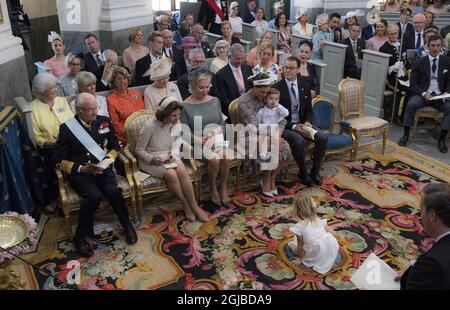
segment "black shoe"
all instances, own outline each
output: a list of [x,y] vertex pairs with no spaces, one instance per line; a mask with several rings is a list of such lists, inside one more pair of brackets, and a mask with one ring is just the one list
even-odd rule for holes
[[439,140],[438,143],[438,148],[441,153],[447,153],[448,151],[448,149],[445,143],[445,140]]
[[318,171],[314,169],[311,169],[310,176],[315,185],[319,186],[322,185],[322,179]]
[[94,252],[84,238],[85,237],[75,237],[73,241],[75,246],[76,251],[82,256],[85,257],[90,257],[94,255]]
[[301,183],[307,187],[309,187],[313,185],[313,181],[308,174],[305,175],[299,174],[299,178],[300,182]]
[[404,147],[404,145],[405,147],[408,141],[409,137],[409,136],[404,134],[401,138],[398,143],[399,145]]
[[131,223],[131,222],[126,225],[123,226],[123,228],[127,243],[130,245],[134,244],[138,241],[138,237],[134,228]]

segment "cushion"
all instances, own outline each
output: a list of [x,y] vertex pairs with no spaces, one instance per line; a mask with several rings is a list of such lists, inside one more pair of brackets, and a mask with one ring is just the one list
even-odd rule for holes
[[344,120],[346,121],[340,121],[342,125],[351,127],[356,130],[358,134],[363,135],[369,135],[376,132],[389,125],[388,121],[376,117],[368,116],[361,117],[355,118]]
[[353,142],[351,137],[347,135],[335,134],[330,134],[328,138],[327,149],[330,150],[337,150],[345,148],[352,145],[354,143]]

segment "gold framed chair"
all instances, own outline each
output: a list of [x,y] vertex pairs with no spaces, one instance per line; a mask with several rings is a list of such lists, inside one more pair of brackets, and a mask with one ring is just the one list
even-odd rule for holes
[[[136,189],[137,206],[139,217],[141,218],[143,213],[142,205],[144,197],[153,195],[159,193],[168,191],[165,181],[151,176],[142,181],[139,176],[140,169],[138,165],[138,159],[135,153],[135,148],[141,129],[155,117],[154,112],[146,110],[143,110],[136,112],[129,116],[124,125],[126,138],[128,144],[124,147],[123,151],[126,157],[129,159],[133,178]],[[196,193],[196,197],[198,197],[197,186],[198,181],[197,168],[194,160],[190,159],[191,160],[184,160]]]
[[443,120],[443,112],[441,112],[433,107],[429,106],[427,106],[417,110],[415,114],[414,121],[412,129],[412,135],[414,136],[416,133],[417,127],[420,119],[423,118],[430,118],[434,120],[435,121],[435,125],[437,128],[439,121]]
[[[131,208],[130,213],[134,221],[138,220],[137,207],[135,185],[133,179],[132,173],[128,159],[121,152],[115,161],[116,175],[116,180],[118,187],[122,188],[122,193],[127,203]],[[54,169],[58,178],[59,192],[59,201],[62,209],[66,224],[67,233],[69,237],[73,235],[71,223],[71,215],[79,210],[82,199],[70,186],[66,178],[66,174],[59,169]],[[100,209],[109,205],[107,201],[103,200],[100,205]]]
[[384,155],[386,147],[386,142],[389,125],[387,121],[377,117],[368,116],[364,116],[364,105],[365,83],[359,80],[351,78],[346,78],[341,81],[338,86],[339,100],[339,108],[341,120],[340,122],[341,132],[349,133],[353,140],[353,148],[352,161],[356,160],[358,150],[361,137],[364,136],[374,136],[379,134],[383,134],[382,152]]
[[353,141],[351,136],[340,133],[333,133],[335,121],[335,115],[336,105],[334,101],[329,98],[319,95],[312,100],[313,117],[312,122],[316,126],[325,131],[329,133],[328,141],[327,146],[326,156],[335,154],[339,154],[350,150],[350,160],[352,159],[353,149]]

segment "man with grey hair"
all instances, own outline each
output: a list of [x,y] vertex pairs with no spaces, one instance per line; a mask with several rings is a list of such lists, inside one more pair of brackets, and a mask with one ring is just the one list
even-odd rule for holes
[[163,51],[164,55],[168,58],[170,58],[173,63],[180,57],[183,56],[181,52],[177,47],[174,42],[174,36],[172,31],[168,29],[163,31],[162,30],[161,34],[163,38]]
[[190,65],[191,66],[189,71],[180,76],[177,81],[177,85],[179,89],[182,99],[184,100],[190,96],[191,94],[189,90],[189,79],[188,81],[189,72],[201,66],[205,63],[205,56],[203,50],[200,48],[195,48],[190,51],[188,60]]
[[107,50],[103,51],[103,59],[105,59],[105,63],[99,67],[95,73],[97,80],[96,89],[98,92],[105,91],[110,89],[108,85],[109,80],[113,70],[118,64],[118,57],[117,53],[113,50]]
[[202,49],[206,58],[213,58],[214,54],[208,42],[203,41],[203,36],[204,38],[205,31],[202,25],[198,24],[195,24],[192,28],[192,36],[198,44]]
[[109,118],[97,115],[97,103],[94,95],[87,93],[82,93],[77,96],[75,105],[76,117],[60,125],[60,133],[52,157],[53,164],[68,175],[68,181],[72,189],[82,198],[81,202],[77,228],[73,241],[76,249],[83,257],[91,257],[94,253],[94,245],[92,241],[94,234],[94,215],[104,196],[114,210],[124,231],[127,243],[132,244],[137,242],[138,237],[129,219],[125,201],[121,190],[117,185],[115,173],[112,166],[120,151],[120,146],[114,132],[113,126]]
[[222,112],[227,116],[229,116],[228,108],[231,102],[242,95],[250,89],[250,83],[246,80],[253,74],[252,69],[245,61],[245,51],[243,45],[235,43],[237,44],[232,45],[229,51],[229,64],[225,66],[216,73],[216,96],[220,99],[222,106]]
[[425,27],[425,21],[426,19],[424,15],[419,13],[419,14],[414,15],[413,20],[413,31],[406,32],[403,39],[406,49],[417,49],[424,45],[425,44],[423,35],[423,31]]

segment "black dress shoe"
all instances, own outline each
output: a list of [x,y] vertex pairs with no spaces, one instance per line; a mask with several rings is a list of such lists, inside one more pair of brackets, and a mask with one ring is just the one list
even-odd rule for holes
[[314,183],[314,184],[318,186],[322,185],[322,179],[319,173],[320,172],[314,171],[316,170],[311,170],[310,177]]
[[94,255],[94,252],[84,238],[85,237],[75,237],[73,241],[75,246],[76,251],[82,256],[85,257],[90,257]]
[[447,145],[445,144],[445,140],[439,140],[438,143],[438,147],[440,152],[443,153],[447,153],[448,151]]
[[301,183],[307,187],[308,187],[312,186],[313,182],[313,181],[308,174],[305,175],[299,174],[299,178],[300,182]]
[[126,239],[127,243],[130,245],[134,244],[138,241],[138,237],[136,232],[134,228],[131,223],[127,224],[128,225],[123,226],[124,232]]
[[399,141],[398,144],[401,146],[406,146],[407,142],[408,142],[409,136],[407,135],[403,135]]

